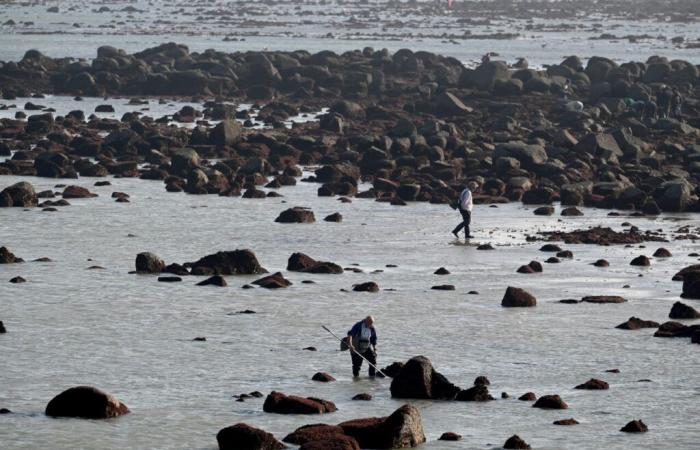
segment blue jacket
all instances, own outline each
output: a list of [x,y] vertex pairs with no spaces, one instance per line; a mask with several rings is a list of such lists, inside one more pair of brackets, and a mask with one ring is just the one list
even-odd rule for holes
[[[349,336],[356,337],[360,337],[362,327],[364,320],[361,320],[355,324],[347,334]],[[377,344],[377,336],[376,331],[373,326],[371,329],[371,335],[370,342],[373,346]]]

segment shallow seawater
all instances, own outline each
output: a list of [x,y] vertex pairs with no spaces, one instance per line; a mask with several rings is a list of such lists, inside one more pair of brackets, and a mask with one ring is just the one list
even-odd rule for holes
[[[162,182],[111,178],[112,186],[93,187],[94,179],[69,180],[100,194],[95,199],[75,200],[57,212],[0,208],[0,243],[28,262],[0,267],[0,316],[9,332],[0,336],[1,373],[0,404],[15,414],[0,416],[0,440],[5,448],[104,448],[215,449],[218,429],[242,421],[283,437],[300,425],[388,414],[407,401],[391,399],[388,380],[351,379],[349,355],[338,351],[338,344],[320,325],[342,334],[367,313],[377,317],[380,367],[422,353],[456,385],[469,388],[476,376],[487,375],[495,398],[508,391],[512,398],[485,403],[417,401],[428,441],[422,449],[482,449],[498,447],[515,432],[538,449],[560,449],[695,448],[700,434],[694,418],[700,413],[699,348],[687,339],[653,339],[653,330],[624,331],[613,328],[631,316],[664,322],[682,287],[670,279],[675,271],[698,260],[687,255],[700,249],[694,242],[646,243],[645,247],[561,245],[573,251],[574,259],[545,265],[543,274],[516,275],[518,265],[552,256],[538,250],[542,243],[526,243],[524,236],[540,230],[573,229],[605,224],[619,230],[625,220],[641,228],[672,231],[685,224],[698,224],[695,215],[667,215],[654,219],[607,216],[607,211],[586,209],[581,217],[537,217],[524,205],[477,206],[474,213],[475,242],[494,244],[495,251],[478,251],[472,246],[456,245],[450,232],[459,216],[447,206],[418,203],[402,207],[355,198],[350,204],[315,196],[318,185],[304,183],[278,190],[285,197],[256,200],[166,193]],[[280,270],[295,284],[283,290],[240,289],[257,277],[231,276],[226,288],[194,286],[202,277],[183,277],[182,283],[158,283],[155,277],[130,274],[137,252],[153,251],[168,262],[190,262],[214,251],[251,248],[270,272]],[[42,415],[47,402],[62,390],[80,384],[95,385],[118,396],[133,412],[115,420],[97,421],[50,419]],[[262,412],[263,398],[237,402],[231,396],[256,390],[322,397],[335,402],[339,411],[321,416],[282,416]],[[284,271],[288,257],[296,251],[365,271],[338,275],[310,275]],[[543,411],[515,399],[526,391],[560,394],[571,408],[564,411]],[[538,298],[538,307],[512,310],[499,306],[507,285],[525,288]],[[273,219],[289,206],[311,206],[318,222],[312,224],[276,224]],[[556,300],[601,294],[622,295],[630,301],[621,305],[561,304]],[[648,269],[629,266],[631,258],[663,246],[672,250],[673,258],[653,260]],[[61,180],[1,176],[0,188],[21,180],[31,181],[38,190],[50,189]],[[595,376],[611,383],[608,391],[575,391],[573,387]],[[618,432],[629,420],[642,418],[651,431],[638,436]],[[375,280],[383,290],[376,294],[348,292],[355,283]],[[339,381],[325,384],[309,380],[316,371],[330,371]],[[465,439],[455,444],[436,440],[445,430],[460,433]],[[574,427],[554,427],[552,421],[572,417],[582,423]],[[130,193],[131,204],[114,203],[111,191]],[[341,223],[325,223],[322,218],[335,211],[344,215]],[[362,391],[375,396],[369,403],[349,400]],[[599,257],[611,261],[606,270],[589,265]],[[456,291],[432,291],[431,285],[454,284]],[[14,285],[6,281],[20,274],[28,283]],[[432,274],[441,265],[452,271],[444,277]],[[302,351],[302,347],[317,346],[318,352]],[[258,314],[234,314],[249,308]],[[53,262],[30,262],[48,256]],[[603,373],[617,367],[620,374]]]
[[[46,95],[42,98],[20,97],[13,100],[0,100],[0,118],[14,119],[17,112],[22,112],[28,117],[32,115],[51,112],[55,115],[65,116],[72,111],[79,110],[84,112],[86,119],[93,115],[100,119],[114,119],[119,120],[127,113],[136,113],[140,118],[149,117],[156,119],[173,115],[185,107],[193,108],[201,113],[205,108],[203,104],[179,99],[164,99],[120,97],[107,98],[93,97],[74,97],[62,95]],[[256,117],[258,111],[249,103],[234,104],[236,111],[248,111],[251,118],[252,128],[266,128],[270,127]],[[302,123],[317,120],[317,115],[327,112],[326,107],[317,113],[302,113],[290,117],[283,122],[287,128],[291,128],[294,123]],[[169,124],[187,128],[194,128],[203,117],[198,117],[194,122],[184,123],[170,120]],[[113,106],[114,112],[96,112],[96,108],[103,105]],[[206,120],[207,125],[215,125],[220,121],[214,120]],[[132,101],[137,100],[140,104]],[[243,123],[242,118],[238,121]]]

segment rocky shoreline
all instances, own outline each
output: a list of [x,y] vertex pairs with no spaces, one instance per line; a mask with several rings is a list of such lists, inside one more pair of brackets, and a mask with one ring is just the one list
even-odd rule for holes
[[[101,47],[92,62],[47,58],[36,50],[28,51],[22,61],[0,63],[0,88],[5,103],[19,96],[54,94],[77,96],[184,96],[203,104],[202,110],[183,108],[176,118],[198,124],[192,131],[167,126],[168,119],[128,114],[119,121],[84,117],[91,111],[75,111],[62,117],[41,111],[24,119],[2,119],[0,153],[12,157],[0,165],[0,173],[68,178],[114,175],[164,180],[168,190],[205,194],[262,196],[255,186],[291,184],[301,165],[322,165],[308,181],[320,182],[319,195],[356,196],[400,203],[410,201],[449,203],[467,180],[478,182],[478,203],[521,201],[526,204],[549,204],[558,200],[564,205],[636,210],[653,216],[661,211],[700,211],[698,181],[700,170],[698,68],[690,63],[657,57],[643,63],[617,64],[605,58],[591,58],[585,66],[577,56],[541,71],[528,69],[526,60],[513,68],[500,61],[486,61],[473,70],[452,59],[425,52],[361,50],[340,55],[327,51],[311,54],[304,52],[190,53],[185,45],[166,44],[131,55],[111,47]],[[664,89],[675,89],[683,98],[681,111],[673,114],[642,115],[627,104],[653,102]],[[274,128],[269,132],[247,129],[238,122],[250,117],[246,111],[238,112],[223,101],[250,101],[261,107],[258,118]],[[284,129],[281,122],[301,112],[317,110],[329,106],[329,112],[315,121]],[[372,181],[372,190],[356,192],[359,180]]]

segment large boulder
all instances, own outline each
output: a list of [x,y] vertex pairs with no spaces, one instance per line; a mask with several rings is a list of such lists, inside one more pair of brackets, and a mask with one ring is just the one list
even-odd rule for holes
[[27,182],[20,182],[6,188],[0,192],[0,207],[32,207],[37,205],[38,201],[37,195],[32,185]]
[[501,305],[504,307],[531,307],[536,306],[537,302],[535,297],[523,289],[509,286],[506,291],[502,300]]
[[693,188],[689,183],[684,180],[673,180],[664,183],[657,187],[653,193],[654,199],[658,205],[663,211],[678,212],[682,212],[697,199],[693,195]]
[[156,255],[152,253],[148,252],[143,252],[138,254],[135,261],[136,271],[139,273],[143,273],[160,274],[164,270],[166,265],[164,261]]
[[497,81],[505,81],[510,79],[510,74],[506,63],[502,61],[491,61],[482,64],[471,72],[466,72],[467,76],[476,87],[481,90],[490,90],[493,88]]
[[700,314],[697,310],[692,307],[681,302],[675,302],[669,314],[669,318],[674,319],[695,319],[700,318]]
[[514,141],[506,143],[499,144],[494,151],[492,155],[493,162],[501,158],[513,158],[519,161],[522,167],[526,169],[531,169],[539,165],[544,163],[548,160],[548,156],[544,147],[540,145],[532,144],[528,144],[518,141]]
[[397,398],[432,399],[443,399],[452,400],[462,389],[452,384],[441,374],[434,369],[430,360],[423,356],[417,356],[410,359],[399,371],[392,380],[390,389],[392,397]]
[[77,386],[64,391],[52,399],[48,404],[45,411],[46,415],[54,417],[75,417],[91,419],[102,419],[120,416],[129,412],[129,408],[112,395],[94,387],[88,386]]
[[287,414],[318,414],[334,412],[338,409],[332,402],[316,398],[307,398],[291,395],[287,395],[274,391],[267,396],[263,406],[263,410],[268,413]]
[[2,246],[0,249],[0,264],[10,264],[24,261],[22,259],[17,257],[6,247]]
[[275,220],[275,222],[282,223],[311,223],[315,222],[314,212],[309,209],[301,207],[294,207],[286,210],[281,213]]
[[402,406],[388,417],[384,418],[372,418],[351,420],[339,424],[345,434],[354,438],[363,449],[392,449],[416,447],[426,441],[422,425],[421,417],[417,408],[408,404]]
[[222,429],[217,433],[217,440],[220,450],[279,450],[287,447],[280,442],[271,434],[260,429],[252,427],[243,423],[239,423]]
[[700,299],[700,272],[689,272],[683,275],[683,284],[681,297],[686,298],[696,299]]
[[287,270],[309,273],[320,274],[342,274],[343,270],[342,267],[332,262],[318,261],[302,253],[293,253],[288,260]]
[[211,255],[206,256],[191,264],[193,274],[245,275],[268,273],[259,263],[256,256],[252,251],[247,249],[237,250],[231,251],[221,251]]
[[210,132],[209,139],[210,145],[223,146],[231,146],[240,141],[242,133],[241,125],[235,120],[230,119],[226,119],[215,126],[214,129]]
[[339,426],[335,425],[321,424],[310,424],[298,428],[293,432],[287,435],[283,440],[285,442],[297,445],[302,445],[308,442],[327,440],[341,436],[345,436],[343,429]]

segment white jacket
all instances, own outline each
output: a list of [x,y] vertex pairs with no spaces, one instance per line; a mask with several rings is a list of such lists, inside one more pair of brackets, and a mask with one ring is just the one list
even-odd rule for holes
[[466,210],[471,212],[473,208],[473,201],[472,194],[469,188],[465,188],[460,195],[459,202],[460,209]]

